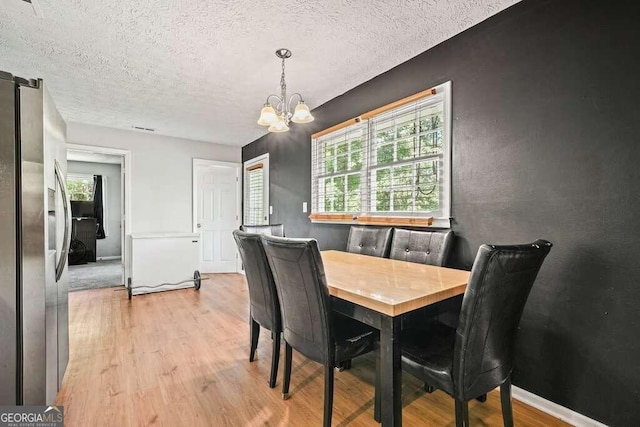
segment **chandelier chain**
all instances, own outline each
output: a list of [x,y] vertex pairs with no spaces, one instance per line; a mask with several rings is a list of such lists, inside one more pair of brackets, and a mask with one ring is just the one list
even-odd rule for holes
[[[282,104],[286,104],[286,91],[285,70],[285,57],[283,57],[282,60],[282,69],[280,85],[281,86],[281,90]],[[284,110],[286,110],[286,109],[285,105],[282,105],[282,113],[289,112]]]

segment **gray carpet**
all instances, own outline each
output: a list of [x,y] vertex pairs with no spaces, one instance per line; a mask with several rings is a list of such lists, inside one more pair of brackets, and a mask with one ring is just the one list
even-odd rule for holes
[[80,265],[69,266],[69,291],[73,291],[111,287],[122,285],[121,275],[122,269],[121,264],[121,260],[111,260],[107,261],[101,261]]

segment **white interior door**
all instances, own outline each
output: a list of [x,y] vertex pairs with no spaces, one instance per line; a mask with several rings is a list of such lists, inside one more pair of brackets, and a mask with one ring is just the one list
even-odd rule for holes
[[195,165],[196,171],[195,176],[197,205],[196,210],[197,229],[200,235],[201,247],[200,271],[204,273],[237,272],[237,251],[232,232],[239,226],[239,166]]

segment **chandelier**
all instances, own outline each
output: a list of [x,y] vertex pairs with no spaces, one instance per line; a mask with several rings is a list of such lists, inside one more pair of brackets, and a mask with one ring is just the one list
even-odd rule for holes
[[[301,94],[297,93],[292,94],[287,100],[286,93],[285,70],[285,59],[290,58],[292,54],[290,50],[282,48],[275,52],[276,56],[282,60],[282,71],[280,83],[280,96],[272,94],[268,96],[266,101],[261,111],[257,124],[270,127],[267,129],[271,132],[284,132],[289,131],[289,122],[300,123],[307,123],[311,122],[315,119],[311,114],[309,108],[305,103]],[[298,102],[293,113],[291,113],[291,103],[297,96]],[[272,99],[276,103],[271,103]]]

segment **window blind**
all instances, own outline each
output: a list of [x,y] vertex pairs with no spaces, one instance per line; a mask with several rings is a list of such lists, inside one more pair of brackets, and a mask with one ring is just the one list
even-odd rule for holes
[[312,170],[314,190],[318,197],[314,198],[313,211],[326,212],[361,212],[361,186],[363,175],[363,164],[365,155],[364,142],[366,129],[364,125],[356,124],[321,138],[316,141],[313,155]]
[[426,225],[424,218],[449,218],[449,206],[450,146],[449,142],[450,82],[372,111],[357,118],[315,134],[312,140],[312,220],[357,220],[361,222],[379,222],[386,217],[402,224],[401,219],[416,218],[416,224]]
[[246,193],[244,211],[244,219],[243,223],[246,225],[257,225],[264,224],[265,220],[264,203],[264,169],[260,163],[259,165],[255,165],[247,169],[246,177]]
[[442,101],[436,102],[431,98],[397,109],[370,119],[371,145],[369,162],[370,180],[370,191],[363,196],[369,211],[373,213],[389,213],[407,215],[440,211],[441,171],[443,167],[443,140],[444,110]]

